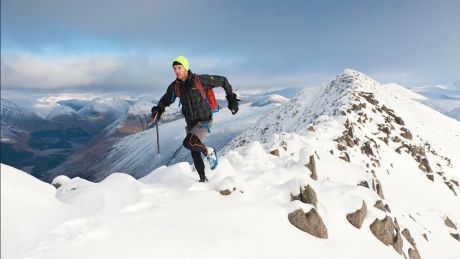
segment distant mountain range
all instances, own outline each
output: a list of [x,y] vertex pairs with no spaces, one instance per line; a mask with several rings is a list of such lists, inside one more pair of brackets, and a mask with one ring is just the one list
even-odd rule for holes
[[[151,107],[158,102],[158,98],[123,99],[119,98],[97,98],[89,100],[70,99],[56,102],[54,107],[45,115],[40,116],[35,112],[2,98],[1,103],[1,162],[23,170],[42,180],[49,182],[57,175],[65,174],[73,177],[77,176],[96,181],[100,180],[115,170],[127,170],[137,168],[136,175],[143,175],[164,163],[171,163],[180,159],[188,160],[189,156],[185,150],[181,150],[181,140],[184,130],[182,116],[178,103],[172,104],[166,111],[161,120],[161,132],[166,134],[161,138],[163,155],[160,159],[152,159],[154,147],[153,136],[135,145],[132,144],[134,139],[147,134],[153,135],[153,131],[144,131],[150,119],[149,115]],[[289,88],[275,91],[252,93],[241,92],[242,106],[247,105],[249,110],[241,122],[246,123],[254,122],[261,114],[260,110],[268,110],[286,101],[298,92],[301,88]],[[211,139],[220,136],[210,143],[220,148],[236,134],[243,129],[243,125],[229,129],[222,128],[216,123]],[[216,121],[226,116],[226,99],[220,99],[219,104],[224,110],[215,116]],[[169,132],[177,132],[174,137],[169,137]],[[140,152],[140,146],[145,151],[152,152]],[[277,93],[284,93],[287,97],[282,96]],[[172,143],[168,143],[173,139],[178,141]],[[256,107],[252,107],[252,103],[257,103]],[[171,126],[175,130],[168,130]],[[241,110],[240,114],[247,112]]]

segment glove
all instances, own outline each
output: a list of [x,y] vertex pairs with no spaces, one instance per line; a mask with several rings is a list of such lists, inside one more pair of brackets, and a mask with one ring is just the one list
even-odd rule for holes
[[236,98],[236,94],[232,93],[231,95],[227,96],[228,103],[228,107],[231,111],[233,115],[237,113],[239,109],[238,105],[238,101],[240,101],[240,100]]
[[157,106],[153,106],[151,110],[152,114],[151,117],[156,121],[158,121],[159,120],[161,116],[164,111],[164,109],[161,109],[163,108]]

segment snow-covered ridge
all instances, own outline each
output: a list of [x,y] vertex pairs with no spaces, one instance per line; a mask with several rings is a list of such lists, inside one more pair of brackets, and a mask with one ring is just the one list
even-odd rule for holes
[[112,113],[120,115],[125,114],[126,112],[129,108],[129,104],[125,101],[121,99],[117,98],[112,98],[108,100],[100,98],[97,98],[90,102],[78,111],[79,114],[85,115],[89,115],[93,114],[95,115],[99,114]]
[[267,142],[274,133],[287,132],[304,132],[313,121],[320,116],[332,116],[339,115],[342,108],[350,103],[351,93],[358,91],[375,91],[379,86],[377,82],[363,74],[353,70],[347,69],[334,80],[324,87],[315,92],[311,89],[307,89],[300,93],[288,103],[264,117],[258,122],[256,127],[249,130],[242,135],[232,141],[228,147],[231,149],[243,144],[250,140],[258,140],[264,143]]
[[130,106],[128,110],[128,114],[137,115],[144,115],[149,112],[152,107],[155,105],[151,102],[143,100],[139,100],[141,101],[136,101],[134,104]]

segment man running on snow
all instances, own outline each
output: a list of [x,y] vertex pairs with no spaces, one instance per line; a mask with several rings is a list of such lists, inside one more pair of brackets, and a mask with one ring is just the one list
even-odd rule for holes
[[183,142],[184,147],[190,150],[193,161],[200,178],[199,182],[204,182],[208,180],[205,175],[205,168],[201,153],[206,157],[210,164],[211,170],[217,166],[217,157],[216,152],[213,147],[208,147],[203,143],[212,125],[212,111],[208,100],[202,96],[197,86],[200,82],[205,94],[210,89],[219,86],[223,87],[226,93],[226,98],[228,102],[228,107],[234,115],[238,112],[238,99],[227,79],[222,76],[212,75],[198,75],[193,73],[190,69],[188,60],[184,56],[179,56],[173,62],[172,66],[177,78],[168,87],[166,92],[160,100],[158,104],[151,109],[153,121],[159,120],[166,107],[173,103],[178,96],[182,106],[182,113],[186,121],[187,127],[186,126],[187,134]]

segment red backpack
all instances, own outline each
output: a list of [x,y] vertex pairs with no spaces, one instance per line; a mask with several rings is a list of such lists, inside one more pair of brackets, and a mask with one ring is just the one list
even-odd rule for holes
[[[195,84],[200,93],[201,96],[209,106],[212,112],[214,113],[220,110],[216,100],[213,89],[208,89],[205,94],[205,92],[198,75],[195,75]],[[180,86],[178,81],[176,81],[174,88],[175,94],[178,98],[180,95]]]

